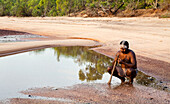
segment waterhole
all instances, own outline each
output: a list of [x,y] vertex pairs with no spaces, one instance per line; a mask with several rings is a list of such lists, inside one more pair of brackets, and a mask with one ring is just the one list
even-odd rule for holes
[[[111,65],[113,59],[110,58],[101,54],[95,52],[91,50],[88,49],[93,47],[79,47],[76,46],[72,47],[57,47],[44,49],[28,52],[18,54],[4,57],[0,57],[0,100],[10,98],[18,98],[24,96],[18,92],[31,88],[40,87],[54,87],[58,88],[67,86],[71,86],[76,84],[85,83],[107,83],[110,77],[110,76],[107,72],[107,67]],[[158,84],[155,78],[147,75],[139,71],[138,75],[135,82],[136,83],[144,85],[162,89],[162,86]],[[112,84],[116,84],[120,83],[120,80],[114,77],[112,81]]]

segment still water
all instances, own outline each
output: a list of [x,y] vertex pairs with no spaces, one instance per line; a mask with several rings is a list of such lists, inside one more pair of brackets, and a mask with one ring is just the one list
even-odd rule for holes
[[[77,84],[84,83],[107,83],[110,77],[110,75],[106,72],[107,68],[107,67],[111,65],[112,59],[108,57],[95,52],[91,50],[89,50],[89,47],[56,47],[54,48],[50,48],[27,52],[14,55],[3,57],[0,58],[0,100],[8,98],[11,98],[22,97],[23,95],[19,93],[19,91],[26,90],[30,88],[41,87],[53,87],[57,88],[61,87],[70,86]],[[139,74],[136,79],[136,82],[140,84],[148,86],[151,86],[155,85],[155,78],[146,75],[141,72],[139,72]],[[114,77],[112,81],[112,84],[116,84],[120,83],[120,80]]]

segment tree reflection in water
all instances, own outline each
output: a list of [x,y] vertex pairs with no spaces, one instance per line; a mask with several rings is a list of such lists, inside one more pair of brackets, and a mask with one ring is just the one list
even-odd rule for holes
[[79,78],[81,81],[85,81],[86,80],[87,82],[97,80],[101,80],[103,75],[107,70],[106,70],[109,65],[111,65],[112,59],[108,57],[95,52],[91,50],[88,49],[93,47],[56,47],[52,49],[56,50],[55,51],[56,56],[57,54],[57,58],[58,62],[60,59],[60,55],[62,55],[66,57],[70,57],[74,59],[74,62],[79,64],[80,65],[84,65],[86,66],[85,69],[80,69],[78,75],[79,73]]
[[[74,59],[74,62],[81,66],[81,65],[85,65],[85,67],[84,69],[80,69],[78,74],[79,76],[79,80],[83,81],[87,81],[88,82],[98,80],[102,80],[103,74],[107,72],[107,67],[110,66],[113,60],[113,59],[103,55],[95,52],[91,50],[88,49],[94,47],[75,46],[70,46],[72,47],[57,47],[51,48],[54,50],[54,54],[57,56],[57,60],[60,61],[60,56],[63,56],[67,58],[71,58]],[[136,82],[139,84],[152,87],[159,89],[162,89],[163,87],[164,86],[160,85],[158,81],[153,77],[149,76],[145,74],[140,71],[138,71],[138,74],[136,78]],[[40,49],[42,50],[33,51],[37,54],[42,53],[42,51],[45,51],[45,49]]]

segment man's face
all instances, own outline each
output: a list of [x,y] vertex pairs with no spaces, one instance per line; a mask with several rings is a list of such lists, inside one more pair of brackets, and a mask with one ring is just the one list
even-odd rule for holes
[[125,53],[127,49],[128,48],[122,48],[121,46],[120,51],[123,53]]
[[123,54],[124,53],[126,52],[128,47],[125,45],[120,45],[120,50]]

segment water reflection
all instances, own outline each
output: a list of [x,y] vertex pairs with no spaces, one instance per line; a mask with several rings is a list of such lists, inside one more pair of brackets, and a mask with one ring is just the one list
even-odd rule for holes
[[169,92],[170,92],[170,89],[168,87],[164,86],[162,81],[155,80],[157,79],[153,77],[145,74],[143,72],[139,71],[137,77],[136,76],[136,81],[137,83],[148,87],[152,87],[157,89],[162,90]]
[[[78,63],[79,66],[84,65],[85,65],[85,67],[84,69],[80,69],[78,75],[79,73],[79,78],[81,81],[85,81],[85,79],[88,83],[90,81],[101,80],[104,73],[106,73],[107,70],[106,70],[109,65],[111,65],[112,59],[108,57],[101,54],[95,52],[91,50],[88,49],[93,47],[56,47],[51,49],[55,50],[54,51],[55,56],[56,55],[58,61],[60,61],[60,56],[63,56],[67,58],[73,58],[75,63]],[[43,49],[41,50],[33,51],[37,54],[40,53],[41,55],[41,52],[46,51]]]
[[[56,57],[57,55],[57,60],[60,61],[60,56],[70,57],[74,58],[75,61],[74,62],[79,64],[80,65],[84,65],[87,66],[83,69],[80,69],[78,74],[79,76],[79,80],[83,81],[87,81],[88,82],[98,80],[102,80],[103,74],[107,72],[107,67],[111,65],[113,59],[110,58],[101,54],[95,52],[91,50],[88,49],[93,47],[56,47],[52,49],[56,50],[55,51]],[[140,71],[139,70],[137,77],[136,76],[136,81],[137,83],[145,86],[152,87],[162,90],[169,91],[169,88],[165,88],[160,82],[153,77],[147,75]],[[34,51],[37,53],[45,50]]]

